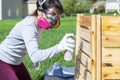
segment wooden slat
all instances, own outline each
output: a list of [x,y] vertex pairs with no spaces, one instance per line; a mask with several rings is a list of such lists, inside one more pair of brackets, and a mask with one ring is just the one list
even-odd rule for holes
[[113,80],[118,79],[116,80],[120,80],[120,68],[118,67],[113,67],[115,68],[111,67],[103,67],[102,70],[102,80],[108,79]]
[[102,36],[102,43],[103,41],[102,46],[105,47],[120,47],[120,31],[103,31]]
[[87,69],[91,72],[91,59],[85,54],[80,50],[79,51],[78,60],[80,60],[80,61],[86,68]]
[[103,79],[101,80],[108,79],[120,79],[120,48],[102,48],[102,75]]
[[75,70],[75,80],[79,80],[80,74],[80,62],[76,57],[76,61]]
[[79,59],[77,59],[76,63],[77,62],[76,70],[76,74],[75,77],[76,75],[76,80],[82,80],[80,79],[85,80],[91,80],[91,74],[87,67],[83,66],[83,63],[82,65]]
[[103,30],[102,35],[102,43],[103,41],[102,46],[107,47],[120,47],[120,33],[119,35],[120,31],[120,17],[115,16],[117,17],[111,16],[112,17],[108,16],[104,16],[103,18],[102,16],[102,32]]
[[80,74],[78,72],[77,74],[77,78],[74,79],[76,80],[83,80]]
[[120,64],[120,48],[102,48],[102,63],[114,63],[112,64],[116,63]]
[[75,68],[77,73],[81,73],[79,72],[80,70],[80,60],[76,58],[76,64],[77,62],[76,67],[77,68]]
[[82,16],[80,21],[80,25],[83,26],[87,28],[91,27],[91,16]]
[[110,30],[109,31],[113,30],[117,30],[120,31],[120,17],[118,16],[102,16],[102,30],[108,30],[106,31]]
[[106,62],[108,63],[102,63],[102,67],[120,67],[120,63],[116,62],[112,63],[114,62],[110,63]]
[[80,27],[80,31],[79,34],[80,38],[81,38],[89,42],[91,42],[91,37],[90,30],[83,27]]
[[83,78],[85,80],[92,80],[91,77],[91,73],[87,71],[87,70],[81,63],[80,66],[80,72],[81,78]]
[[86,53],[90,58],[91,56],[91,44],[82,39],[80,39],[80,45],[79,46],[80,50],[81,50]]
[[85,80],[80,74],[78,80]]
[[[117,23],[113,23],[114,21],[110,23],[111,22],[105,21],[107,23],[103,23],[102,26],[102,30],[105,31],[111,31],[115,30],[119,31],[120,29],[120,22],[116,24]],[[109,19],[110,19],[110,18],[109,17]],[[103,22],[104,22],[104,21],[103,20]]]
[[76,60],[77,64],[75,70],[76,74],[75,72],[75,80],[83,80],[85,79],[81,76],[80,71],[80,61],[77,59],[76,58],[77,62]]

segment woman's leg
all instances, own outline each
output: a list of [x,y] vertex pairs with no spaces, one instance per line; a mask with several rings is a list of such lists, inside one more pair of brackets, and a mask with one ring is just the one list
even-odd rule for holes
[[[11,66],[7,64],[0,60],[0,80],[18,80],[18,79],[14,71],[11,67]],[[23,78],[23,80],[24,80],[24,79]]]
[[16,74],[19,79],[20,80],[32,80],[26,68],[23,63],[21,64],[20,65],[16,67],[17,66],[12,66],[12,67],[14,70]]

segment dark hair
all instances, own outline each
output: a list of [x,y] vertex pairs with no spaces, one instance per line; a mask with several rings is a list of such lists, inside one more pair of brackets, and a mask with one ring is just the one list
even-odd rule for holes
[[36,4],[37,8],[33,13],[32,15],[34,16],[38,16],[37,11],[38,10],[42,11],[46,10],[51,7],[54,7],[59,10],[59,13],[62,14],[64,12],[63,7],[60,1],[58,0],[46,0],[44,4],[42,6],[43,10],[40,9],[40,4],[39,6],[38,0],[37,0]]

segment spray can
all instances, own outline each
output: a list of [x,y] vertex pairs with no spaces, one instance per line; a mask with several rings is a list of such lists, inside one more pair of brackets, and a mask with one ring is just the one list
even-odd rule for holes
[[[73,57],[72,52],[66,50],[64,54],[64,60],[67,61],[71,61],[72,59],[72,55]],[[73,38],[73,36],[69,36],[71,37],[67,37],[69,38]]]

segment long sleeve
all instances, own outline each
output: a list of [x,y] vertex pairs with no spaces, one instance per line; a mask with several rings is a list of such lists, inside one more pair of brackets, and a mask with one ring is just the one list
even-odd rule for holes
[[38,28],[35,23],[34,17],[32,16],[27,16],[26,18],[16,24],[5,39],[5,40],[1,42],[0,47],[0,60],[1,60],[9,64],[15,65],[19,65],[23,61],[25,54],[26,56],[26,50],[28,54],[33,63],[36,63],[44,60],[50,58],[56,54],[60,52],[60,51],[57,47],[57,45],[54,46],[50,48],[44,50],[40,50],[39,47],[38,43],[39,39],[39,37],[40,37],[42,33],[42,29]]
[[33,63],[39,62],[47,59],[52,57],[53,56],[58,53],[60,53],[60,50],[58,50],[57,45],[54,46],[50,48],[44,50],[40,50],[39,47],[37,39],[37,33],[38,33],[36,29],[34,29],[36,28],[32,26],[34,25],[28,25],[25,27],[24,28],[22,31],[22,35],[25,43],[25,46],[27,50],[29,56]]

